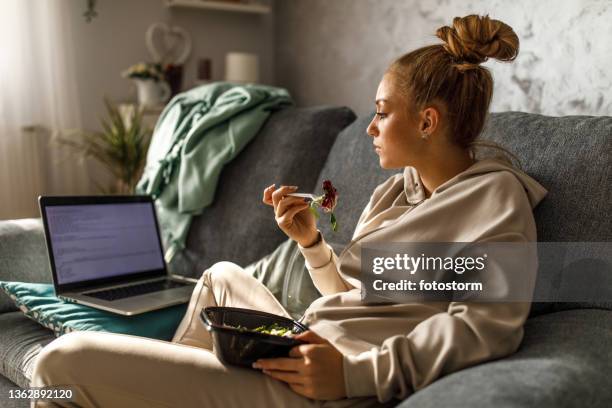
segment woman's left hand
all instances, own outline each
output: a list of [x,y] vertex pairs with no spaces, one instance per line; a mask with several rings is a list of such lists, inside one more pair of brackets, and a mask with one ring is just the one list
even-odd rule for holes
[[327,341],[309,330],[293,337],[309,343],[293,347],[290,351],[288,358],[259,359],[252,367],[262,369],[264,374],[276,379],[287,383],[291,389],[297,393],[312,399],[321,400],[334,400],[346,397],[343,368],[343,355]]

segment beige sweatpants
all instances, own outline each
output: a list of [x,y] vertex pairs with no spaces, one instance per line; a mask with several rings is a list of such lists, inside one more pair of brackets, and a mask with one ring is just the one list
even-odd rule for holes
[[[59,337],[44,348],[37,358],[32,379],[32,386],[71,386],[74,391],[73,402],[83,407],[135,408],[142,407],[315,407],[322,406],[339,407],[372,406],[377,404],[374,398],[349,399],[325,402],[311,400],[296,393],[285,384],[255,370],[223,365],[212,352],[211,337],[199,320],[200,309],[207,306],[229,306],[256,309],[289,317],[286,311],[267,288],[237,265],[229,262],[219,262],[203,273],[195,288],[186,313],[171,342],[150,339],[134,336],[100,332],[74,332]],[[32,403],[33,407],[74,406],[73,403],[56,401],[55,403],[43,402]]]

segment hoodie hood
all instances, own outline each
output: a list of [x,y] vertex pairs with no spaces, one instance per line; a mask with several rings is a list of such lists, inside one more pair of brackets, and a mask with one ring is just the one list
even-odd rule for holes
[[[448,180],[439,186],[432,192],[432,196],[443,191],[451,186],[471,178],[494,172],[505,171],[510,172],[523,187],[526,193],[532,208],[535,208],[542,200],[546,196],[548,192],[541,184],[521,170],[517,169],[509,163],[499,159],[493,158],[486,158],[475,162],[472,166]],[[416,204],[426,199],[425,192],[422,181],[416,169],[410,166],[405,168],[403,173],[404,179],[404,189],[408,203]]]

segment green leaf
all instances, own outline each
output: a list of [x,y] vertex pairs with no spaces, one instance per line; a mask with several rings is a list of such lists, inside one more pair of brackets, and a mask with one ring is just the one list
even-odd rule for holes
[[332,230],[335,232],[337,232],[338,226],[338,224],[334,214],[332,212],[330,215],[330,221],[332,226]]
[[319,218],[319,215],[317,209],[311,206],[309,208],[310,211],[318,221]]

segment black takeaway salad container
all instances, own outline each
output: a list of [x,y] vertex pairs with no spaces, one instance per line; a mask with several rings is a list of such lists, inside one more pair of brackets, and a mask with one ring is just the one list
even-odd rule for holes
[[293,338],[250,331],[262,326],[268,327],[274,325],[291,330],[295,335],[308,330],[303,324],[285,317],[264,312],[246,309],[229,307],[206,307],[201,310],[200,317],[207,330],[211,333],[213,341],[213,349],[217,357],[224,363],[246,367],[251,367],[252,363],[261,358],[287,357],[290,349],[297,345],[305,343]]

